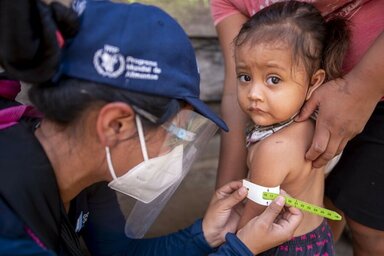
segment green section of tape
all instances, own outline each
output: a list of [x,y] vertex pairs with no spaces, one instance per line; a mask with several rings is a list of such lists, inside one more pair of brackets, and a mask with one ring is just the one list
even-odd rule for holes
[[[333,220],[338,220],[339,222],[342,218],[337,212],[326,209],[318,206],[301,201],[297,199],[285,196],[285,204],[302,210],[314,214]],[[274,200],[279,194],[267,192],[263,192],[263,199],[268,200]]]

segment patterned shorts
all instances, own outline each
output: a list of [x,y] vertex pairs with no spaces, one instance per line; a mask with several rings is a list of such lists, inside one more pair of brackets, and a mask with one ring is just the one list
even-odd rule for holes
[[314,230],[304,235],[292,238],[291,240],[281,245],[264,252],[258,255],[267,256],[276,256],[287,255],[291,256],[293,255],[302,256],[306,255],[311,256],[331,256],[335,255],[332,231],[328,225],[326,220],[324,220],[321,225]]

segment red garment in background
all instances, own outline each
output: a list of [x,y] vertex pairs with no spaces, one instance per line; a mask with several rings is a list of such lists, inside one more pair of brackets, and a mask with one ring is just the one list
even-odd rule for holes
[[[351,44],[344,61],[344,71],[348,72],[356,65],[373,42],[384,29],[384,0],[308,0],[307,2],[313,3],[322,13],[325,16],[330,17],[337,15],[347,18],[350,22],[351,38]],[[211,0],[211,13],[215,26],[227,17],[236,13],[240,13],[249,17],[261,9],[273,3],[279,1],[273,0]]]

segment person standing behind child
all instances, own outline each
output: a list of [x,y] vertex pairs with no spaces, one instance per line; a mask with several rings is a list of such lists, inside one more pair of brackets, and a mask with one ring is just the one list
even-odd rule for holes
[[[384,28],[384,0],[303,0],[315,5],[326,19],[332,16],[340,16],[349,20],[350,38],[350,47],[344,59],[345,76],[327,82],[314,92],[311,98],[306,102],[295,121],[302,121],[308,119],[314,110],[318,109],[315,133],[310,147],[307,151],[305,157],[313,162],[314,166],[319,167],[324,165],[336,155],[343,151],[342,157],[326,180],[325,191],[325,206],[337,211],[345,216],[344,221],[329,221],[336,242],[340,238],[346,222],[350,229],[354,254],[359,256],[384,255],[384,201],[366,195],[376,195],[381,199],[384,195],[384,162],[381,157],[384,151],[384,82]],[[246,177],[247,169],[246,165],[245,128],[247,118],[238,105],[236,98],[236,80],[232,44],[242,25],[255,13],[276,1],[272,0],[210,0],[212,17],[218,36],[224,59],[225,73],[221,109],[221,114],[229,129],[228,133],[221,133],[220,150],[216,188],[231,180],[238,180]]]
[[[294,119],[304,104],[311,96],[314,91],[326,81],[342,76],[342,61],[349,44],[349,34],[346,21],[341,18],[335,18],[325,21],[320,12],[311,4],[297,1],[278,2],[254,14],[242,27],[234,42],[234,51],[237,82],[237,96],[240,107],[253,123],[246,137],[248,151],[247,162],[250,182],[267,187],[279,186],[297,199],[321,206],[323,205],[324,183],[324,167],[318,168],[313,167],[312,161],[306,160],[304,156],[311,144],[315,128],[315,117],[303,122],[295,122]],[[332,233],[326,221],[320,216],[305,213],[304,218],[291,240],[282,245],[266,251],[263,255],[291,255],[298,252],[302,255],[334,255],[334,250]],[[240,228],[252,218],[262,213],[265,207],[248,199],[240,223]]]

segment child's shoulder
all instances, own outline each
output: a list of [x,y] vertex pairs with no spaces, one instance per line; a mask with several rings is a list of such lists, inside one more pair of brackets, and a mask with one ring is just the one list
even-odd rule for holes
[[314,128],[314,124],[313,121],[305,121],[298,123],[294,123],[282,129],[259,142],[249,149],[249,164],[251,171],[256,172],[267,169],[272,171],[275,170],[283,176],[289,173],[291,170],[298,169],[306,163],[305,154],[312,140]]
[[259,142],[258,149],[267,153],[283,153],[288,150],[289,151],[295,150],[306,151],[308,147],[312,140],[314,132],[315,125],[312,120],[309,120],[301,122],[296,122],[286,127],[271,135],[265,139]]

